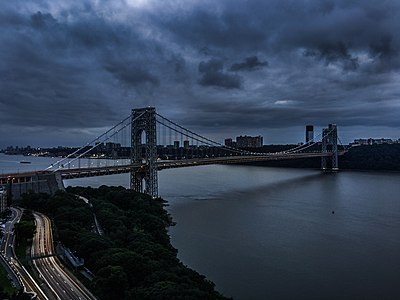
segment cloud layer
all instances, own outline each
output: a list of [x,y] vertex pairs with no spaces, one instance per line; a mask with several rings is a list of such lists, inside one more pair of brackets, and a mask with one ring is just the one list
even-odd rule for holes
[[54,1],[43,0],[39,1],[10,1],[2,5],[0,16],[0,148],[12,143],[39,145],[82,144],[90,134],[97,133],[128,115],[131,108],[155,105],[160,113],[200,132],[221,139],[229,135],[252,134],[263,134],[267,143],[280,142],[285,134],[289,142],[302,141],[303,131],[291,135],[285,133],[308,123],[323,126],[329,122],[337,123],[350,139],[375,133],[385,137],[392,134],[400,127],[400,41],[398,33],[400,26],[400,4],[397,0],[379,1],[314,0],[308,1],[271,0],[235,1],[178,1],[134,1]]

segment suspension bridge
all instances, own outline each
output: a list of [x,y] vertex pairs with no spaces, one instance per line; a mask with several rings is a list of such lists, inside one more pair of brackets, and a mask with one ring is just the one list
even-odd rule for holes
[[[338,171],[338,157],[346,151],[338,151],[338,144],[337,125],[331,124],[322,130],[321,134],[304,144],[282,151],[270,153],[257,152],[228,146],[208,138],[182,126],[157,113],[155,107],[147,107],[138,109],[133,109],[131,114],[111,128],[86,144],[43,170],[27,172],[4,174],[0,175],[0,186],[6,189],[11,197],[17,199],[24,193],[31,191],[48,193],[52,194],[57,190],[63,187],[63,180],[68,179],[130,173],[130,188],[150,195],[154,197],[158,197],[158,170],[216,164],[236,164],[262,161],[296,159],[317,157],[321,158],[321,169],[325,171]],[[315,144],[320,141],[320,149],[315,150]],[[106,158],[104,152],[105,148],[109,154]]]

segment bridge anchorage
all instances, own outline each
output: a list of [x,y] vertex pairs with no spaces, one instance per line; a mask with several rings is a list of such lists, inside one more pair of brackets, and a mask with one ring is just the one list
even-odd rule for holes
[[343,150],[338,151],[338,142],[337,125],[331,124],[322,130],[321,134],[304,144],[299,145],[287,150],[272,153],[256,152],[252,150],[235,148],[210,139],[183,127],[176,123],[157,113],[155,107],[147,107],[132,110],[128,116],[96,138],[51,165],[44,170],[16,173],[0,174],[0,187],[6,189],[8,198],[19,199],[22,194],[32,191],[53,194],[59,189],[63,189],[63,180],[69,179],[126,173],[130,173],[130,188],[138,192],[143,192],[154,197],[158,197],[158,181],[157,172],[164,169],[216,164],[236,164],[275,160],[281,160],[311,158],[321,158],[321,170],[326,171],[338,171],[338,156],[345,154]]

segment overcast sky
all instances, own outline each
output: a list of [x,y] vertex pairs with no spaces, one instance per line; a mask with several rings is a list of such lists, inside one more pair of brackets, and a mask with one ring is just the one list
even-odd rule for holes
[[319,129],[329,123],[338,123],[339,134],[345,142],[361,137],[400,137],[400,1],[396,0],[335,0],[290,0],[274,0],[242,1],[228,0],[168,1],[135,0],[119,1],[53,0],[19,1],[2,1],[0,14],[0,147],[12,145],[53,146],[83,144],[129,114],[131,108],[155,105],[159,113],[188,128],[218,140],[243,134],[264,135],[264,143],[288,143],[304,141],[304,125],[313,124]]

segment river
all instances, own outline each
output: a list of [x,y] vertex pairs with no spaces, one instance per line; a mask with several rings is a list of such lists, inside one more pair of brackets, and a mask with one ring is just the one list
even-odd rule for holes
[[[159,194],[170,203],[168,209],[177,224],[169,230],[173,245],[179,249],[179,258],[186,264],[212,280],[220,292],[235,299],[400,299],[400,173],[383,173],[342,171],[336,174],[323,174],[317,170],[215,165],[159,171]],[[37,168],[51,163],[55,159],[6,156],[0,153],[0,172]],[[129,175],[115,175],[103,177],[69,180],[66,185],[90,185],[95,187],[103,184],[128,186]],[[19,164],[19,160],[31,160],[33,164]]]

